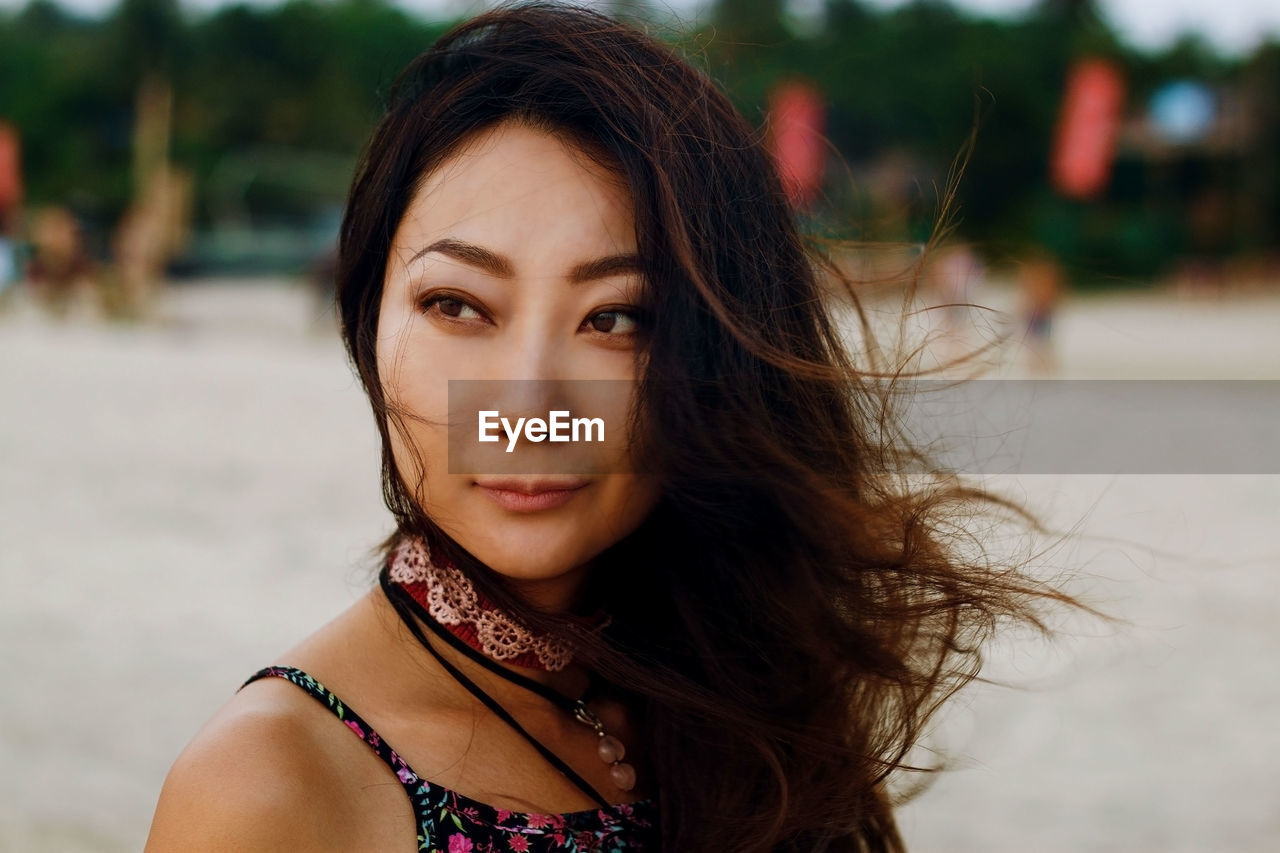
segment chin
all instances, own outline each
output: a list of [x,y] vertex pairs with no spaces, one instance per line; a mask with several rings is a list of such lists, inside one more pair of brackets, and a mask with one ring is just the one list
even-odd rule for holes
[[550,508],[511,507],[493,499],[474,486],[459,490],[437,490],[444,504],[428,508],[428,514],[439,520],[450,519],[453,523],[440,526],[465,550],[498,574],[524,581],[576,580],[571,575],[638,527],[656,499],[646,491],[636,490],[631,480],[604,478],[593,482],[573,498]]
[[583,537],[585,526],[570,519],[522,520],[517,521],[499,520],[487,524],[473,535],[464,534],[457,540],[466,550],[494,571],[505,576],[527,580],[546,580],[569,574],[595,557],[608,543],[601,543],[597,548]]

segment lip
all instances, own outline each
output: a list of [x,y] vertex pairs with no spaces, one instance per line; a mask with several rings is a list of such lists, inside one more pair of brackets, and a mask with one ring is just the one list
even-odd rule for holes
[[499,479],[474,482],[483,494],[503,509],[513,512],[527,513],[552,509],[563,505],[574,498],[591,481],[578,478],[548,478],[535,480]]

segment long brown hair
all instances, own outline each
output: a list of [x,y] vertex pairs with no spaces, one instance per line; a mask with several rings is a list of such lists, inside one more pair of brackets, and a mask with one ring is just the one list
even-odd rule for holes
[[372,404],[383,445],[383,488],[398,531],[425,536],[471,574],[480,590],[537,630],[573,631],[567,620],[530,607],[503,585],[503,579],[450,542],[422,511],[392,456],[389,419],[375,360],[378,313],[391,240],[417,185],[468,135],[501,121],[517,121],[567,136],[626,180],[633,199],[638,251],[646,264],[646,372],[638,386],[649,470],[662,476],[663,497],[639,529],[597,557],[589,583],[591,601],[606,601],[615,620],[601,636],[576,634],[581,658],[640,711],[644,750],[656,770],[665,850],[683,853],[903,849],[885,782],[906,760],[940,702],[979,673],[981,643],[1006,618],[1041,627],[1039,603],[1070,600],[1009,562],[958,545],[955,523],[984,507],[1021,512],[1017,505],[945,476],[906,478],[903,460],[924,458],[889,429],[887,385],[844,345],[827,301],[834,280],[858,303],[851,283],[820,249],[803,239],[761,137],[709,78],[657,38],[585,8],[535,1],[497,8],[455,27],[402,72],[358,167],[341,229],[338,294],[344,340]]

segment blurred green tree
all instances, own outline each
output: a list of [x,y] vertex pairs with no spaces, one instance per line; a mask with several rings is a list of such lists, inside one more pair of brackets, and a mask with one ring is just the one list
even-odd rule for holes
[[[941,0],[918,0],[886,11],[858,0],[828,0],[801,20],[787,0],[718,0],[688,33],[675,26],[670,35],[725,88],[746,116],[762,128],[769,90],[791,74],[806,77],[826,96],[828,137],[859,183],[833,168],[828,188],[829,220],[855,224],[853,237],[919,239],[936,219],[940,188],[976,126],[979,133],[956,198],[961,230],[997,255],[1014,255],[1049,231],[1079,241],[1077,269],[1140,275],[1154,273],[1178,232],[1176,204],[1151,202],[1152,171],[1130,150],[1117,161],[1113,191],[1088,224],[1047,189],[1047,161],[1066,71],[1082,55],[1110,56],[1126,70],[1132,110],[1139,111],[1160,84],[1187,77],[1221,87],[1246,86],[1263,135],[1275,136],[1276,47],[1262,49],[1254,60],[1223,58],[1194,38],[1147,56],[1120,43],[1090,0],[1044,0],[1017,19],[986,19],[959,12]],[[103,20],[71,16],[49,0],[30,0],[25,9],[0,15],[0,114],[21,129],[30,202],[63,201],[108,227],[130,199],[131,140],[137,87],[145,74],[165,74],[174,86],[172,158],[194,174],[198,214],[206,217],[257,166],[263,177],[238,197],[256,212],[289,217],[341,202],[357,152],[377,118],[381,96],[399,71],[453,22],[424,21],[383,0],[290,0],[278,6],[229,5],[201,15],[182,9],[176,0],[124,0]],[[1260,247],[1277,234],[1277,156],[1263,138],[1239,164],[1214,165],[1224,176],[1257,175],[1246,191],[1252,201],[1233,248]],[[881,200],[867,196],[871,176],[894,173],[911,211],[907,222],[882,215]],[[656,15],[664,8],[653,0],[612,0],[610,10],[633,19]]]

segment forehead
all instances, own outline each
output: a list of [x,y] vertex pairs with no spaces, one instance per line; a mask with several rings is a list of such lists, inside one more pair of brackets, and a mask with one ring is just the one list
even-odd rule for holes
[[412,248],[445,236],[476,242],[503,253],[533,261],[554,251],[606,252],[635,249],[635,239],[631,195],[620,175],[596,162],[582,149],[558,135],[519,124],[505,123],[474,133],[421,182],[397,231],[396,242],[403,248]]

